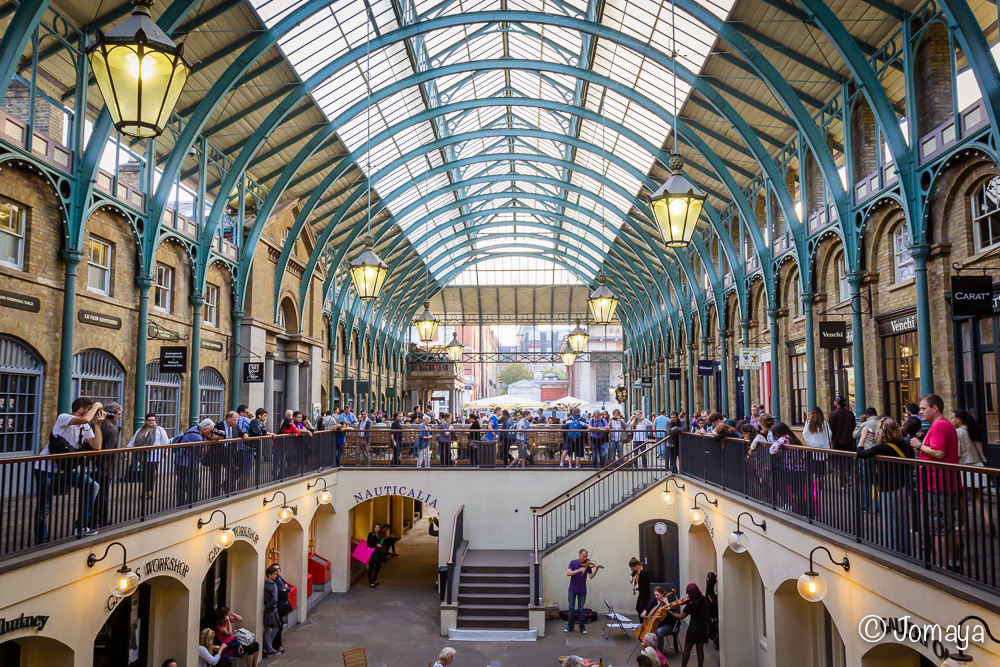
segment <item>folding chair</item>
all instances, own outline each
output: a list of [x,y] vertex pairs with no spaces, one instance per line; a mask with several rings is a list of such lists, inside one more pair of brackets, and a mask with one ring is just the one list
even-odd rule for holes
[[626,639],[632,639],[623,624],[626,621],[631,622],[628,618],[618,614],[615,612],[609,602],[605,598],[604,602],[608,609],[605,625],[602,631],[602,636],[605,640],[609,640],[615,626],[619,627]]
[[356,648],[343,652],[344,667],[368,667],[366,652],[366,648]]

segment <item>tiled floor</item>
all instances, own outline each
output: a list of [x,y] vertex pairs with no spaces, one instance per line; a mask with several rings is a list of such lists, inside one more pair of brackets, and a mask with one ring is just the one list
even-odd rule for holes
[[[559,667],[558,657],[573,654],[603,661],[605,665],[636,665],[627,659],[636,643],[624,639],[619,631],[617,639],[606,641],[601,638],[602,622],[593,624],[588,635],[562,633],[563,622],[549,621],[546,637],[536,642],[482,643],[450,641],[439,635],[439,598],[435,585],[437,574],[437,538],[428,535],[426,521],[420,521],[397,545],[400,556],[392,559],[383,567],[380,588],[370,589],[365,578],[360,578],[349,593],[330,595],[312,611],[306,623],[286,634],[284,655],[264,661],[265,667],[335,667],[342,664],[341,652],[356,647],[367,647],[369,666],[384,662],[389,667],[424,667],[435,660],[442,646],[452,645],[457,651],[454,667],[488,667],[491,661],[499,661],[502,667]],[[708,646],[705,667],[718,667],[717,651]],[[668,663],[674,667],[680,666],[680,655],[668,650]],[[694,667],[698,662],[692,658],[690,665]]]

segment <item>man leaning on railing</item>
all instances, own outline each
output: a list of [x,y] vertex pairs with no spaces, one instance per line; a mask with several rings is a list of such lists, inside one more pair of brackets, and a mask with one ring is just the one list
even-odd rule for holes
[[[186,443],[191,446],[178,448],[174,460],[174,466],[176,478],[177,502],[178,506],[193,504],[198,501],[199,481],[197,472],[203,456],[208,452],[208,442],[219,438],[214,434],[216,424],[210,419],[204,419],[197,425],[191,427],[181,436],[180,443]],[[196,443],[203,443],[199,446],[195,446]]]

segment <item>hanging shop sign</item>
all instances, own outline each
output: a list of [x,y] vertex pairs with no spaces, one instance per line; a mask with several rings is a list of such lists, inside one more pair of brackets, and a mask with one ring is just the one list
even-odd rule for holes
[[341,390],[343,394],[352,395],[355,393],[355,383],[353,379],[343,379]]
[[699,359],[697,363],[697,374],[700,376],[712,376],[715,372],[715,360],[703,360]]
[[641,376],[641,388],[646,389],[651,389],[653,386],[652,376]]
[[78,310],[78,320],[82,323],[88,324],[116,330],[122,329],[122,319],[117,317],[87,310]]
[[821,349],[840,349],[848,346],[848,336],[847,323],[844,321],[820,321],[818,329]]
[[357,393],[360,395],[366,395],[370,393],[370,381],[360,381],[360,379],[357,383]]
[[739,366],[740,370],[759,370],[762,366],[762,348],[758,347],[744,347],[740,349],[739,360]]
[[160,351],[159,363],[161,372],[170,372],[182,374],[187,371],[187,347],[162,347]]
[[37,298],[4,290],[0,290],[0,306],[37,313],[40,309],[40,300]]
[[680,368],[668,368],[668,379],[672,381],[679,381],[682,379],[681,370]]
[[396,390],[394,387],[390,387],[386,389],[386,398],[390,399],[392,398],[396,398]]
[[623,386],[618,386],[615,390],[615,399],[617,403],[624,405],[627,401],[628,395],[627,389]]
[[262,383],[264,380],[264,364],[261,362],[245,362],[243,366],[243,383]]
[[890,336],[909,332],[916,331],[917,327],[915,314],[901,315],[895,318],[880,322],[879,327],[879,332],[881,336]]
[[951,285],[952,311],[953,317],[981,316],[992,315],[994,311],[992,276],[951,276]]
[[35,615],[27,616],[22,613],[19,617],[7,619],[8,618],[0,618],[0,636],[14,632],[27,629],[34,629],[37,633],[43,630],[49,618],[47,615]]
[[200,343],[201,350],[202,349],[213,351],[221,351],[224,349],[224,345],[220,342],[208,340],[202,340]]

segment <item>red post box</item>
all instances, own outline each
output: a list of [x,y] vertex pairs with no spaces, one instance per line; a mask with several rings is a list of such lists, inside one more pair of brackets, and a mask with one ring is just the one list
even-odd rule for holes
[[315,584],[323,585],[330,581],[331,575],[331,562],[328,560],[314,553],[309,556],[308,567],[308,572]]

